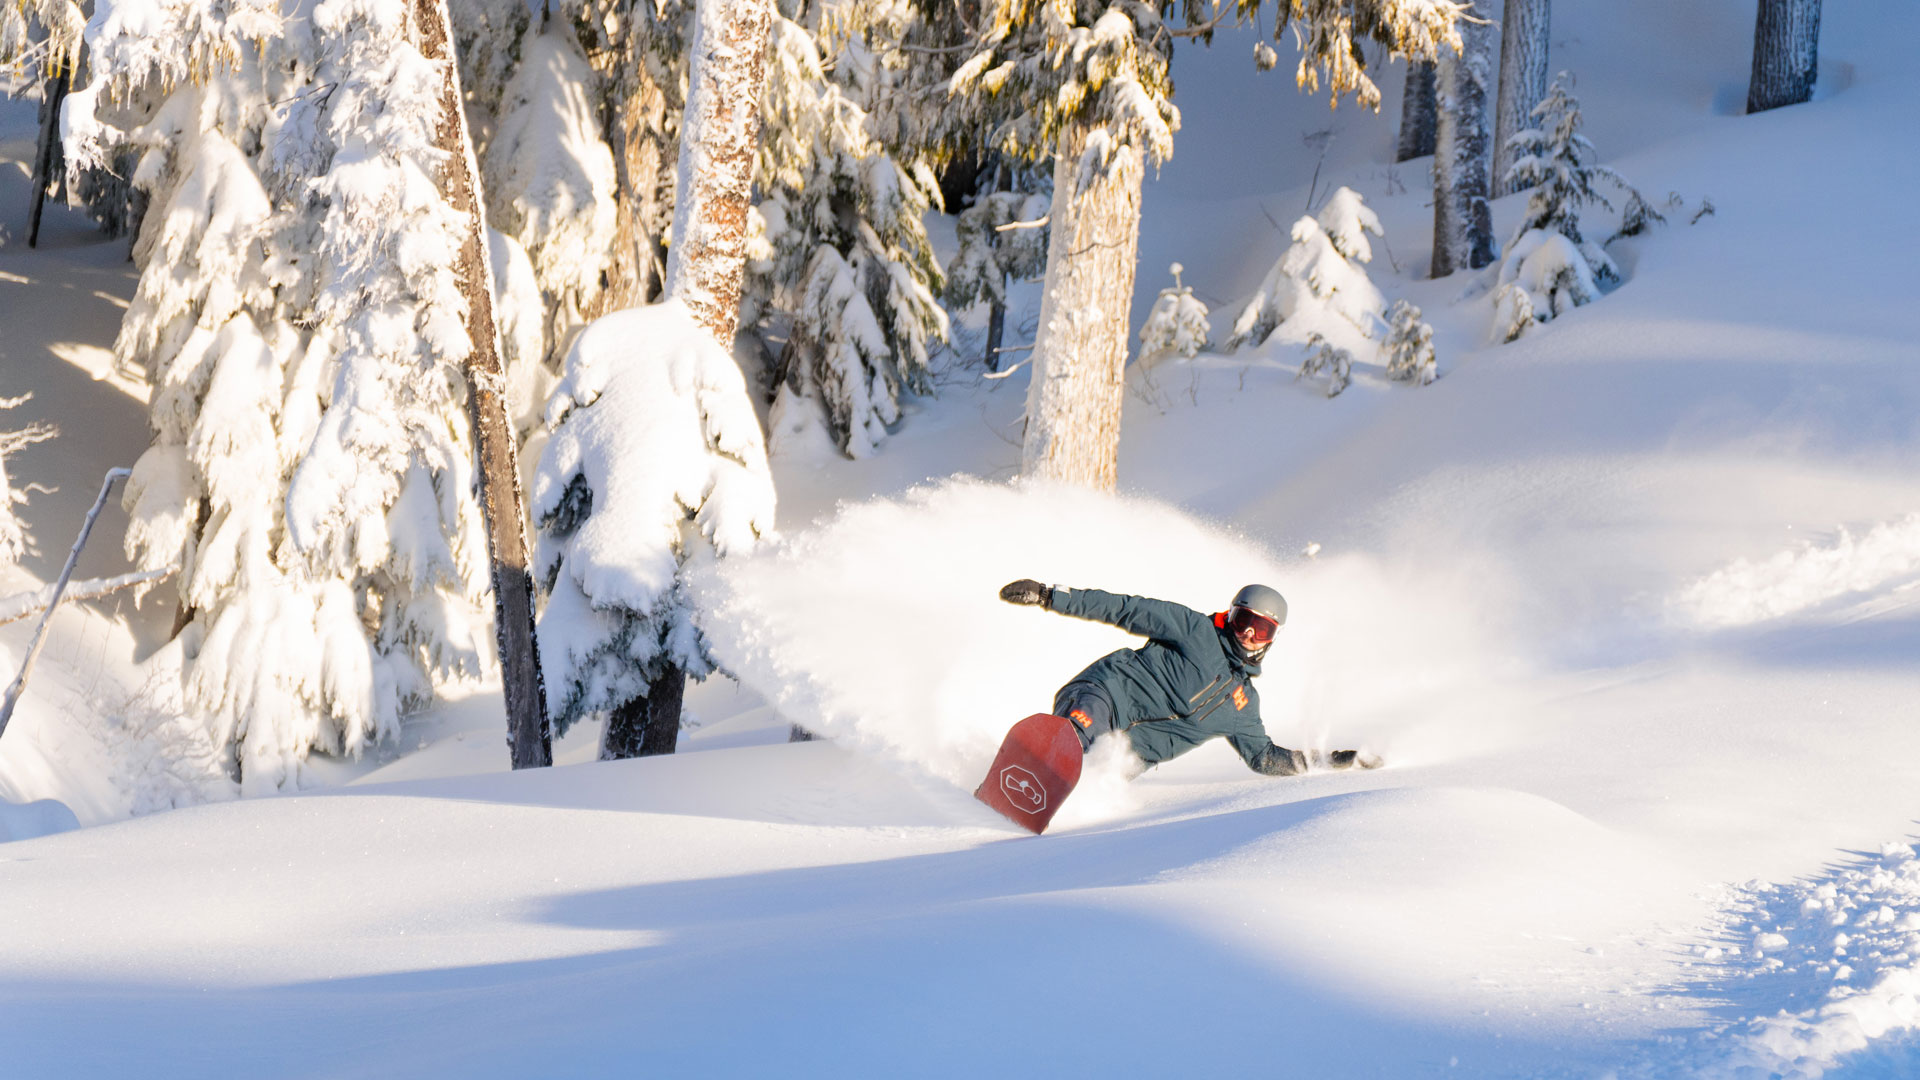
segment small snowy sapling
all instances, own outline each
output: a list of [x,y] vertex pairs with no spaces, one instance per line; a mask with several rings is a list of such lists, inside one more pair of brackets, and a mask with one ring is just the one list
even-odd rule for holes
[[1387,358],[1387,377],[1392,380],[1413,382],[1417,385],[1431,384],[1436,376],[1436,365],[1431,326],[1423,321],[1421,309],[1402,299],[1395,301],[1387,315],[1388,335],[1383,350]]
[[[26,492],[13,486],[7,467],[6,457],[29,445],[52,438],[55,433],[51,427],[37,423],[20,430],[0,431],[0,568],[15,562],[31,550],[29,538],[14,510],[15,506],[26,501]],[[7,410],[23,404],[31,395],[24,395],[19,397],[0,399],[0,410]]]
[[1211,328],[1206,305],[1192,295],[1192,289],[1181,283],[1183,266],[1176,262],[1169,267],[1174,278],[1174,286],[1162,290],[1140,332],[1143,359],[1172,351],[1189,360],[1207,346]]
[[1351,353],[1374,351],[1373,325],[1380,320],[1386,302],[1369,278],[1363,266],[1372,259],[1367,234],[1384,235],[1378,217],[1351,188],[1338,188],[1318,215],[1302,217],[1292,225],[1291,246],[1274,265],[1236,321],[1227,350],[1264,342],[1279,329],[1285,342],[1304,345],[1316,334]]

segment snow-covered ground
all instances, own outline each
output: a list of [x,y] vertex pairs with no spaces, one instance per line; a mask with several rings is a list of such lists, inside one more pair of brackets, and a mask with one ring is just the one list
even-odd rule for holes
[[[1253,73],[1246,33],[1179,53],[1177,157],[1148,183],[1136,317],[1180,262],[1222,332],[1285,244],[1284,226],[1339,183],[1361,191],[1387,227],[1371,276],[1434,322],[1442,377],[1423,389],[1388,384],[1366,363],[1338,399],[1293,378],[1294,353],[1271,349],[1136,372],[1122,439],[1120,498],[1012,487],[1025,383],[952,371],[872,459],[776,458],[785,542],[757,556],[697,570],[718,655],[744,678],[690,693],[695,729],[674,758],[595,764],[590,726],[568,736],[554,770],[508,774],[497,694],[478,688],[305,794],[131,814],[224,796],[145,679],[172,597],[64,612],[0,755],[0,799],[60,798],[89,828],[0,845],[0,1073],[12,1075],[962,1075],[1003,1067],[1057,1075],[1909,1077],[1920,1074],[1920,723],[1920,359],[1907,298],[1920,154],[1901,133],[1920,108],[1913,4],[1827,5],[1815,103],[1741,117],[1753,9],[1730,0],[1556,4],[1553,66],[1572,69],[1600,155],[1653,196],[1678,191],[1688,212],[1614,249],[1626,284],[1506,346],[1486,345],[1491,303],[1467,274],[1428,282],[1426,162],[1390,167],[1396,108],[1377,117],[1298,96],[1286,72]],[[1045,838],[1017,834],[968,797],[1001,731],[1122,634],[998,603],[996,586],[1018,576],[1162,596],[1211,611],[1249,579],[1280,586],[1294,611],[1261,686],[1270,732],[1285,745],[1368,745],[1390,761],[1380,772],[1265,779],[1216,743],[1129,783],[1104,753]],[[42,549],[6,582],[8,593],[50,577],[108,465],[127,464],[145,443],[141,387],[109,373],[105,353],[132,280],[124,249],[57,213],[38,252],[22,243],[30,109],[0,108],[0,397],[28,390],[64,437],[21,453],[16,475],[57,487],[25,508]],[[118,571],[116,508],[80,573]],[[32,624],[0,627],[9,675]],[[1301,137],[1332,126],[1325,161]],[[1494,207],[1503,240],[1522,199]],[[789,745],[790,721],[830,738]]]

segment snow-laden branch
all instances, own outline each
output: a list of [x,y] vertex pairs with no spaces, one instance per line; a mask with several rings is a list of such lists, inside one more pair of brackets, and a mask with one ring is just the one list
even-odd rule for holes
[[[92,600],[129,588],[160,583],[177,573],[181,567],[174,565],[143,571],[138,571],[107,578],[91,579],[71,584],[61,598],[63,602]],[[0,601],[0,626],[39,614],[53,605],[57,582],[31,592],[18,594]]]

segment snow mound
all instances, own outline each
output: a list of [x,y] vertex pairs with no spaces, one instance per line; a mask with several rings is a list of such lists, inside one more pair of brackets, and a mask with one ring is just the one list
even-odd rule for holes
[[1730,991],[1748,983],[1754,994],[1772,1001],[1819,1002],[1807,1008],[1759,1016],[1726,1030],[1695,1037],[1687,1053],[1620,1072],[1624,1079],[1682,1076],[1713,1080],[1739,1080],[1750,1076],[1811,1080],[1853,1065],[1861,1052],[1888,1048],[1888,1037],[1911,1036],[1920,1026],[1920,861],[1910,843],[1889,843],[1879,854],[1820,878],[1785,884],[1750,884],[1731,907],[1731,922],[1722,945],[1696,946],[1696,953],[1710,963],[1731,959]]
[[1844,595],[1874,590],[1920,572],[1920,512],[1896,521],[1883,523],[1858,538],[1843,527],[1831,545],[1805,544],[1757,563],[1742,558],[1686,587],[1670,604],[1671,613],[1681,623],[1709,629],[1746,625],[1796,613]]
[[[958,477],[890,498],[843,505],[835,517],[753,554],[692,565],[689,577],[716,660],[793,723],[970,790],[1014,720],[1050,708],[1055,690],[1103,653],[1143,643],[1115,628],[1002,603],[997,589],[1018,577],[1158,597],[1214,612],[1247,582],[1269,582],[1289,597],[1292,616],[1260,679],[1264,718],[1271,736],[1288,746],[1325,749],[1333,743],[1396,751],[1399,761],[1442,752],[1415,736],[1455,696],[1484,704],[1494,680],[1490,657],[1511,657],[1515,649],[1490,644],[1478,626],[1475,603],[1436,574],[1399,570],[1362,557],[1280,560],[1253,538],[1196,519],[1162,502],[1047,486],[1005,486]],[[1093,784],[1114,797],[1075,801],[1123,807],[1122,785]],[[1096,769],[1125,773],[1124,761]]]
[[57,800],[43,799],[22,804],[0,800],[0,842],[25,840],[80,828],[79,822],[72,810]]

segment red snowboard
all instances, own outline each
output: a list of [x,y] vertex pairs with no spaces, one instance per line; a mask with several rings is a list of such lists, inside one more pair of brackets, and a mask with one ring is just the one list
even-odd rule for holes
[[975,797],[1021,827],[1040,834],[1079,781],[1082,763],[1082,747],[1070,720],[1049,714],[1035,714],[1013,725],[981,786],[975,791]]

